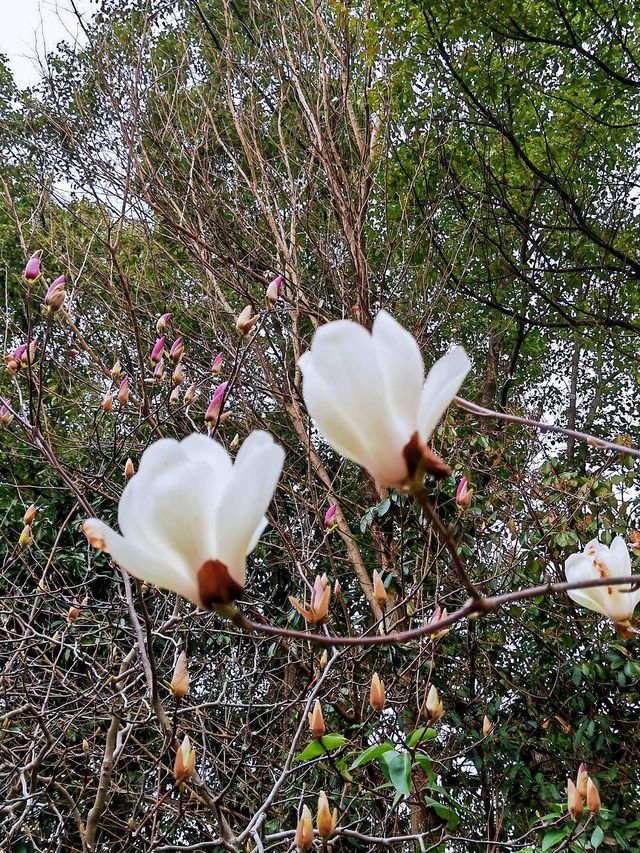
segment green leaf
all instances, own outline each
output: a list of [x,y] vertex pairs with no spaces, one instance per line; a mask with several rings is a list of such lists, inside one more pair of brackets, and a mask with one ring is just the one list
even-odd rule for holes
[[411,785],[411,761],[408,753],[401,754],[394,750],[385,752],[378,760],[381,766],[390,779],[398,794],[407,795],[410,793]]
[[591,836],[590,843],[594,848],[598,848],[604,839],[604,832],[600,826],[596,826]]
[[393,745],[388,742],[384,742],[386,743],[373,745],[360,754],[350,766],[350,770],[353,770],[379,757],[385,753],[393,749]]
[[301,753],[294,757],[293,761],[302,761],[311,759],[317,757],[342,746],[347,742],[346,738],[339,734],[329,734],[324,736],[321,740],[313,740]]
[[327,751],[329,751],[341,747],[347,743],[347,739],[343,735],[336,733],[331,733],[325,735],[320,741]]
[[437,736],[437,732],[432,728],[424,726],[417,729],[413,732],[408,741],[408,746],[412,748],[421,742],[433,739]]
[[548,850],[565,838],[569,831],[570,827],[563,827],[565,828],[551,830],[544,835],[542,842],[541,849],[544,851]]

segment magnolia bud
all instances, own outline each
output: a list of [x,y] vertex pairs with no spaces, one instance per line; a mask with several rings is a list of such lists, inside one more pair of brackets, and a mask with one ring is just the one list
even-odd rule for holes
[[42,250],[38,250],[28,259],[24,272],[24,278],[28,281],[34,281],[40,275],[41,269],[41,262]]
[[238,433],[236,433],[230,443],[229,448],[232,452],[233,451],[237,448],[239,444],[240,438]]
[[468,488],[468,481],[466,477],[463,477],[459,483],[456,492],[456,502],[460,512],[462,512],[469,508],[474,494],[473,489]]
[[174,342],[171,347],[169,353],[169,357],[173,364],[177,364],[181,361],[184,352],[183,339],[182,337],[178,337]]
[[22,549],[29,547],[34,541],[30,525],[25,525],[19,537],[18,546]]
[[336,597],[340,597],[342,592],[340,584],[338,579],[336,579],[334,585],[334,593]]
[[168,312],[161,315],[158,319],[156,325],[157,334],[160,336],[163,331],[168,323],[172,315]]
[[212,361],[211,368],[211,373],[215,375],[219,375],[221,371],[222,364],[223,358],[223,353],[219,352],[215,356]]
[[326,666],[328,662],[328,653],[326,648],[325,647],[319,661],[319,665],[320,669],[324,669]]
[[128,458],[125,464],[124,471],[124,476],[126,481],[128,481],[134,476],[135,472],[134,464],[130,458]]
[[196,386],[193,382],[186,390],[184,396],[184,402],[186,406],[191,406],[197,397]]
[[11,400],[2,400],[0,407],[0,427],[7,428],[12,422],[14,417],[12,412],[10,408],[11,404]]
[[182,384],[184,380],[184,369],[183,365],[180,361],[173,370],[172,379],[174,386],[178,386]]
[[430,689],[427,696],[426,707],[432,722],[436,721],[443,715],[443,704],[439,697],[438,692],[435,685],[431,685]]
[[182,651],[178,657],[174,670],[171,682],[171,688],[174,698],[181,699],[185,697],[189,691],[189,678],[186,652]]
[[586,800],[589,811],[593,814],[597,813],[601,807],[601,799],[597,788],[589,776],[587,782]]
[[111,369],[110,374],[113,380],[117,381],[122,373],[122,368],[121,363],[119,359],[117,359]]
[[69,609],[67,615],[67,623],[71,624],[76,621],[81,611],[79,607],[73,604]]
[[51,283],[46,292],[44,299],[44,305],[53,312],[60,310],[62,307],[66,296],[65,285],[66,280],[64,275],[61,275]]
[[153,373],[153,378],[155,382],[159,383],[164,379],[165,369],[164,362],[161,360],[156,363]]
[[213,424],[217,422],[223,404],[228,382],[223,382],[218,386],[206,411],[204,419],[206,424]]
[[314,738],[319,739],[323,737],[326,730],[321,707],[319,700],[316,700],[312,711],[308,715],[309,728]]
[[172,407],[178,406],[180,402],[180,390],[179,386],[175,386],[172,390],[169,397],[169,405]]
[[319,834],[324,841],[331,836],[335,830],[337,822],[337,808],[331,813],[327,797],[324,791],[321,791],[318,800],[318,809],[316,823]]
[[252,315],[252,309],[250,305],[246,305],[236,320],[236,328],[240,335],[246,336],[257,322],[259,318],[259,315]]
[[326,528],[331,528],[333,525],[333,521],[335,514],[337,510],[337,504],[332,503],[327,510],[325,514],[324,520],[324,524]]
[[117,394],[118,400],[121,406],[126,406],[129,400],[129,382],[128,377],[125,376],[120,383]]
[[88,740],[85,738],[83,738],[82,745],[83,752],[87,757],[89,754],[90,750],[90,746]]
[[371,679],[369,700],[371,705],[375,711],[380,712],[384,708],[386,699],[384,683],[378,676],[377,672],[374,672]]
[[111,412],[113,405],[113,398],[112,393],[108,392],[104,397],[102,402],[101,407],[104,412]]
[[579,821],[581,819],[583,812],[583,801],[572,780],[570,778],[567,783],[567,798],[568,812],[575,821]]
[[150,355],[150,359],[152,363],[157,365],[161,361],[165,346],[165,340],[164,336],[160,336],[156,341],[153,347]]
[[51,648],[54,648],[55,646],[60,644],[61,638],[61,633],[58,631],[56,631],[51,639],[50,644],[49,644]]
[[483,721],[482,729],[482,733],[484,737],[488,737],[491,733],[493,729],[493,725],[487,716],[485,714]]
[[387,602],[388,597],[387,592],[381,577],[377,570],[373,570],[373,593],[375,601],[381,606]]
[[187,781],[193,774],[195,767],[195,751],[192,747],[188,735],[185,736],[176,754],[174,765],[174,776],[177,784],[181,784]]
[[282,275],[278,275],[268,286],[265,295],[266,302],[268,306],[273,307],[277,302],[282,284],[283,279]]
[[588,770],[586,763],[582,762],[579,767],[576,780],[576,789],[583,800],[586,799],[587,794]]
[[313,844],[314,835],[312,815],[308,806],[304,805],[302,814],[299,819],[296,831],[296,842],[298,853],[308,853]]
[[36,505],[32,503],[25,512],[22,519],[24,525],[30,525],[32,524],[37,512]]

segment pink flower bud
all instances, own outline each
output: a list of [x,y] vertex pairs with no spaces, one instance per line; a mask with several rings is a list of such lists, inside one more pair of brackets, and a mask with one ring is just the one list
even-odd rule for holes
[[125,376],[120,383],[119,386],[117,395],[120,405],[123,406],[127,405],[129,398],[129,382],[128,377]]
[[178,337],[171,346],[169,354],[172,363],[177,364],[182,359],[184,351],[183,342],[182,337]]
[[151,354],[150,359],[153,364],[157,364],[161,361],[165,346],[165,337],[161,336],[156,342],[153,347]]
[[104,397],[102,402],[101,407],[104,412],[111,412],[113,405],[113,398],[112,394],[108,392]]
[[157,334],[160,335],[165,328],[169,321],[172,315],[168,312],[161,315],[158,319],[156,325]]
[[54,312],[59,310],[62,308],[65,298],[66,293],[65,290],[65,275],[63,274],[53,281],[47,290],[44,299],[45,306]]
[[195,383],[192,383],[185,392],[184,397],[184,402],[186,406],[192,405],[195,400],[197,395]]
[[469,508],[474,494],[473,489],[468,488],[468,481],[466,477],[463,477],[459,482],[456,493],[456,502],[461,512]]
[[331,504],[326,512],[324,519],[324,524],[327,528],[332,526],[332,522],[336,512],[337,508],[337,504]]
[[257,322],[259,318],[259,315],[252,315],[252,310],[251,305],[246,305],[236,320],[236,328],[240,335],[244,336],[248,335],[252,328]]
[[165,373],[165,369],[164,362],[161,360],[156,363],[153,373],[153,378],[155,382],[161,382],[164,378]]
[[179,386],[175,386],[172,390],[169,399],[169,405],[172,407],[179,405],[180,399],[180,390]]
[[211,424],[215,423],[218,419],[228,384],[228,382],[222,382],[217,388],[214,394],[205,414],[205,423]]
[[11,404],[11,400],[7,399],[3,399],[0,408],[0,427],[4,428],[8,427],[11,423],[13,419],[13,415],[10,408]]
[[280,290],[282,286],[283,276],[279,275],[268,285],[265,296],[267,304],[271,307],[275,305],[279,297]]
[[40,275],[41,269],[41,262],[42,250],[38,250],[30,257],[26,265],[24,273],[24,278],[28,281],[34,281]]
[[184,369],[182,363],[178,363],[175,368],[172,375],[172,381],[175,386],[179,386],[184,380]]
[[211,372],[215,375],[220,375],[221,369],[223,358],[223,353],[218,352],[212,361]]

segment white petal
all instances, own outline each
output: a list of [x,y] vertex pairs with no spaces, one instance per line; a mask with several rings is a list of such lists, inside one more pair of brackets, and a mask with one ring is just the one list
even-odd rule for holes
[[608,616],[608,614],[603,608],[599,601],[590,595],[591,590],[571,590],[567,592],[571,599],[580,606],[599,613],[604,616]]
[[424,442],[429,438],[462,384],[472,365],[463,347],[455,347],[433,365],[428,375],[422,394],[419,416],[419,428],[420,436]]
[[244,559],[252,544],[260,534],[256,529],[262,524],[263,516],[271,501],[279,478],[284,460],[284,450],[265,432],[254,432],[246,440],[238,453],[231,477],[222,495],[216,515],[216,526],[220,532],[217,558],[226,565],[232,578],[244,587]]
[[124,538],[98,519],[89,519],[84,525],[92,536],[99,536],[104,540],[105,548],[115,562],[135,577],[179,594],[199,605],[199,594],[195,579],[184,565],[159,560],[157,555],[136,543]]
[[609,551],[609,566],[610,570],[614,576],[623,576],[631,574],[631,563],[629,551],[623,536],[617,536],[613,541]]
[[399,324],[390,314],[383,310],[377,314],[373,326],[372,334],[377,354],[378,363],[384,378],[385,386],[390,409],[405,425],[409,435],[416,431],[418,423],[418,414],[424,380],[424,364],[418,345],[414,337]]
[[[565,563],[565,574],[568,582],[573,583],[577,582],[595,580],[601,577],[591,558],[582,553],[569,556]],[[568,592],[569,596],[579,604],[604,615],[608,615],[608,596],[606,587],[594,587]]]

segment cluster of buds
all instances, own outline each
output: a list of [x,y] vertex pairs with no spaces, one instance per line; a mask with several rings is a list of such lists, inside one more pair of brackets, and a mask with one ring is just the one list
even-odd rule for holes
[[11,354],[5,355],[4,360],[6,366],[9,373],[14,374],[18,372],[21,368],[27,368],[29,364],[33,364],[35,357],[37,343],[37,339],[33,339],[29,344],[21,344]]
[[272,281],[271,281],[266,290],[265,296],[265,300],[268,307],[273,308],[278,300],[283,280],[283,275],[279,275]]
[[316,700],[312,711],[308,715],[309,728],[313,737],[320,740],[324,735],[326,730],[321,706],[319,700]]
[[189,737],[186,734],[176,754],[174,765],[174,776],[176,784],[180,785],[188,781],[193,774],[195,767],[195,751],[191,744]]
[[219,422],[221,415],[220,415],[228,385],[228,382],[223,382],[217,387],[205,413],[204,419],[206,424],[212,429]]
[[470,507],[473,498],[474,490],[468,487],[468,480],[466,477],[462,477],[458,485],[456,492],[456,503],[458,506],[459,512],[462,513]]
[[239,334],[244,337],[248,335],[259,319],[259,315],[253,315],[251,305],[246,305],[236,320],[236,328]]
[[11,410],[11,400],[7,399],[3,399],[0,403],[0,428],[6,428],[10,425],[13,420],[14,416]]
[[384,608],[388,599],[388,595],[384,583],[380,574],[377,570],[374,569],[372,578],[373,590],[373,595],[375,600],[381,608]]
[[189,678],[186,651],[182,651],[178,657],[174,670],[171,682],[171,690],[174,698],[178,700],[183,698],[189,693]]
[[577,822],[582,818],[585,802],[590,813],[595,814],[600,810],[601,806],[600,796],[597,788],[588,773],[587,766],[584,762],[580,764],[575,784],[570,778],[567,782],[567,803],[569,815]]
[[386,699],[385,688],[383,680],[378,676],[377,672],[374,672],[371,679],[370,687],[369,700],[371,705],[376,712],[382,711],[385,705]]
[[63,273],[51,283],[45,294],[44,301],[44,305],[48,313],[53,313],[59,311],[62,307],[64,303],[66,294],[65,288],[66,278]]
[[330,603],[331,590],[326,572],[325,574],[316,576],[311,595],[311,600],[308,606],[302,605],[294,596],[289,596],[289,601],[304,618],[309,623],[317,626],[323,623],[327,617]]
[[337,523],[334,519],[337,509],[337,504],[332,503],[327,510],[324,517],[324,525],[328,532],[331,532],[335,528]]
[[431,722],[435,722],[442,716],[444,709],[442,701],[440,700],[438,692],[435,685],[431,685],[427,696],[426,707]]

